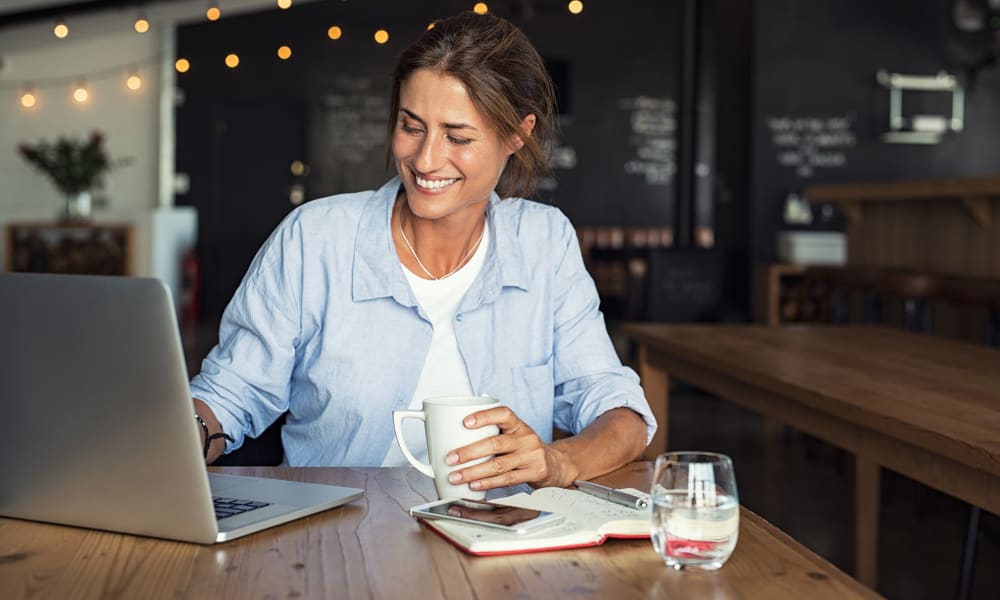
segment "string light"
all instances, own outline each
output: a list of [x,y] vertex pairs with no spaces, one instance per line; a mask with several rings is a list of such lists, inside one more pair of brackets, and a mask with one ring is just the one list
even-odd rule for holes
[[72,94],[73,99],[78,103],[82,104],[86,102],[89,98],[89,91],[85,83],[81,82],[74,87]]
[[430,30],[435,29],[433,28],[437,25],[436,24],[435,22],[430,22],[432,23],[429,23],[426,29],[429,31]]
[[292,51],[290,47],[286,45],[283,45],[278,48],[277,53],[278,57],[282,60],[286,60],[290,58],[292,54]]
[[186,73],[190,68],[190,62],[185,58],[178,58],[175,62],[175,70],[181,73]]
[[570,13],[575,15],[580,14],[583,10],[584,6],[582,0],[571,0],[567,7]]
[[145,33],[149,30],[150,26],[149,22],[141,12],[134,23],[134,28],[137,33]]
[[329,27],[327,31],[327,36],[332,40],[337,40],[341,38],[343,34],[342,28],[336,25],[332,25],[334,26]]
[[206,11],[206,18],[210,21],[217,21],[221,16],[221,11],[217,3],[214,0],[210,2],[208,7]]
[[277,5],[280,9],[284,10],[290,8],[292,5],[292,0],[277,0]]
[[31,108],[35,106],[37,101],[36,96],[31,88],[26,88],[23,92],[20,98],[20,104],[25,108]]
[[[143,88],[144,82],[140,71],[141,65],[159,64],[160,56],[155,55],[136,61],[131,61],[127,64],[107,67],[71,76],[61,76],[45,78],[41,80],[14,82],[9,83],[0,81],[0,91],[7,89],[17,90],[15,96],[21,110],[30,109],[34,110],[43,105],[43,95],[39,93],[40,89],[61,86],[68,87],[68,94],[73,103],[81,105],[92,101],[89,85],[93,80],[118,79],[123,83],[123,87],[134,92]],[[178,59],[176,66],[183,62],[184,71],[189,67],[185,59]]]
[[126,82],[126,87],[131,90],[135,91],[140,89],[142,85],[142,80],[140,75],[136,70],[132,70],[127,77]]
[[239,64],[240,60],[237,54],[233,53],[229,53],[225,58],[225,64],[230,68],[236,68]]
[[62,39],[66,38],[69,34],[69,29],[67,25],[64,20],[60,19],[55,25],[53,29],[53,33],[57,38]]
[[389,39],[389,33],[384,29],[380,29],[375,32],[374,36],[374,40],[379,44],[385,44]]
[[473,11],[477,14],[483,15],[487,13],[489,9],[488,10],[488,5],[484,2],[478,2],[473,6]]

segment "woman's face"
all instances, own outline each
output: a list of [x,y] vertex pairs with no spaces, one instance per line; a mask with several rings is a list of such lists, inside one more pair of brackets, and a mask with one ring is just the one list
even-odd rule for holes
[[392,151],[396,167],[406,191],[409,208],[415,216],[425,219],[437,220],[481,214],[483,206],[496,185],[508,158],[520,144],[518,137],[508,142],[503,140],[493,126],[474,106],[463,83],[452,76],[430,69],[417,69],[400,86],[400,108],[392,141]]

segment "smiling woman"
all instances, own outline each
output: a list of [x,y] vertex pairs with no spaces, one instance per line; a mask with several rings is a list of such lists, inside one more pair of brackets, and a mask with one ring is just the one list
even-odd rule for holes
[[[257,435],[285,411],[289,412],[282,434],[287,465],[398,466],[406,464],[388,417],[394,410],[419,408],[427,397],[490,395],[503,404],[465,416],[465,428],[498,427],[499,434],[447,452],[451,482],[484,491],[523,483],[564,486],[608,472],[640,456],[656,426],[634,372],[621,364],[608,337],[593,281],[585,270],[573,227],[559,210],[524,199],[546,168],[546,153],[554,139],[553,85],[537,52],[519,29],[499,17],[466,13],[437,23],[403,53],[395,71],[389,122],[389,157],[398,175],[378,190],[309,201],[292,212],[263,245],[223,317],[219,341],[192,382],[196,411],[208,427],[208,438],[224,431],[233,438],[229,448],[220,440],[209,446],[208,460],[239,447],[246,434]],[[552,442],[554,426],[577,435]],[[410,449],[426,461],[426,448]]]

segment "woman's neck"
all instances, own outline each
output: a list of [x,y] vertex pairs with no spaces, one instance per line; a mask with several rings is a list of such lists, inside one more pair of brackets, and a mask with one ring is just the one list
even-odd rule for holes
[[485,232],[486,218],[485,208],[481,211],[465,211],[468,215],[456,214],[440,219],[424,219],[416,216],[410,210],[404,193],[400,193],[393,213],[392,228],[398,256],[403,265],[419,277],[429,279],[443,279],[458,271],[471,259],[482,240]]

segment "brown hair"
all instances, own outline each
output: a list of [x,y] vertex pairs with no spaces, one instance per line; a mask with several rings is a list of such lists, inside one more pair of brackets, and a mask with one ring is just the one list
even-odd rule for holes
[[[400,89],[403,82],[416,70],[426,68],[453,76],[464,84],[474,105],[495,127],[502,138],[519,135],[525,144],[512,155],[497,185],[497,192],[501,197],[528,196],[534,192],[539,178],[548,170],[548,154],[556,135],[554,86],[541,57],[523,32],[507,20],[489,14],[481,15],[471,12],[463,13],[437,22],[402,53],[395,69],[388,128],[391,141],[398,118]],[[523,120],[529,114],[535,115],[536,121],[530,136],[524,136],[520,126]]]

